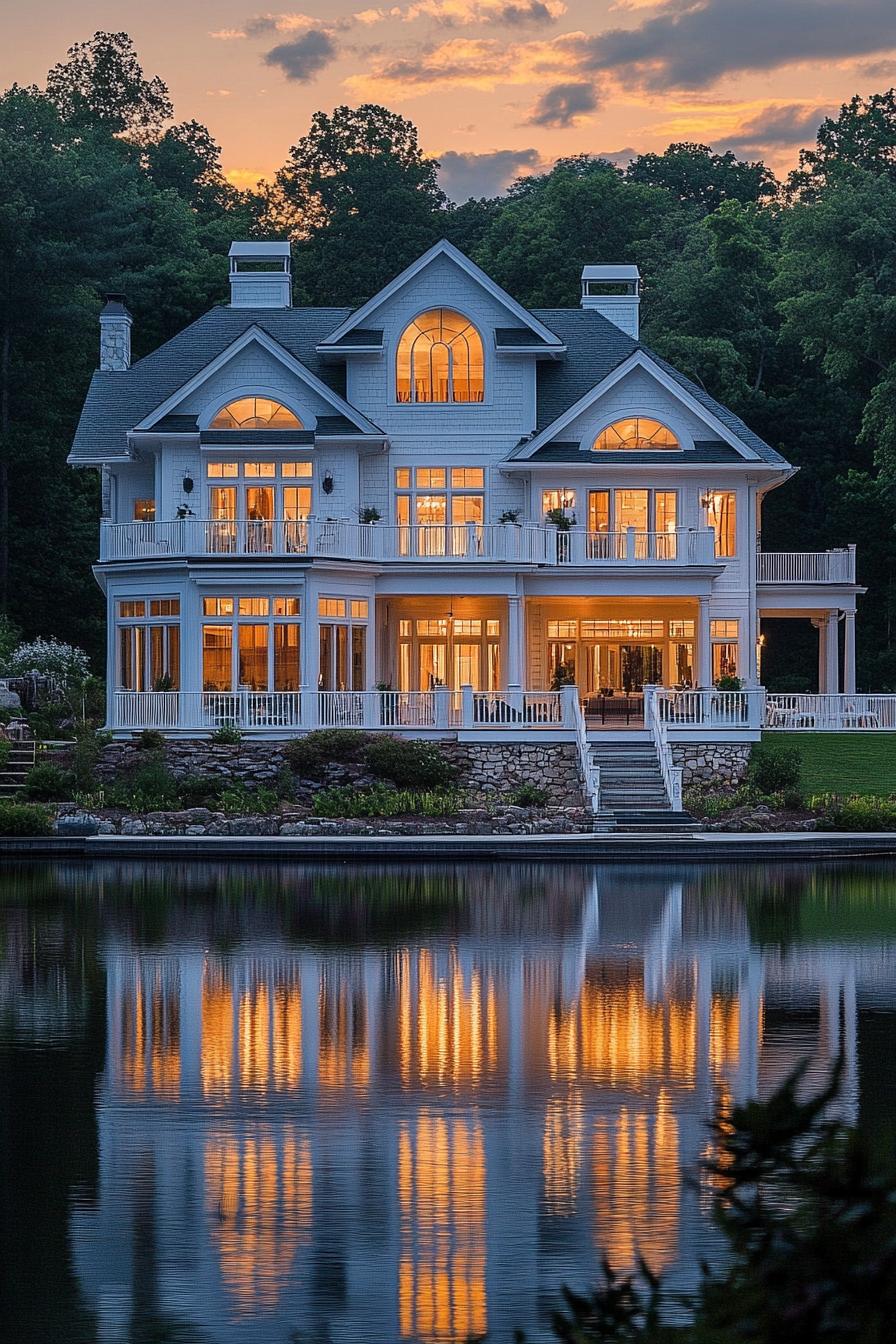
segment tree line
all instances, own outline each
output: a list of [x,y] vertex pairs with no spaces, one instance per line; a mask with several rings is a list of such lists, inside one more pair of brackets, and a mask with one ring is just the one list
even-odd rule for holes
[[[896,90],[854,98],[824,123],[786,181],[778,181],[766,165],[691,143],[637,156],[624,170],[591,154],[560,159],[550,171],[518,180],[502,196],[451,203],[438,186],[438,163],[423,155],[413,123],[375,104],[316,113],[272,181],[243,192],[226,182],[218,144],[199,121],[176,122],[166,84],[145,74],[127,33],[99,33],[72,48],[41,88],[13,85],[0,96],[0,528],[0,609],[26,635],[51,634],[84,646],[102,667],[103,605],[90,571],[97,552],[98,485],[94,473],[69,470],[65,458],[97,353],[97,319],[103,291],[123,291],[134,316],[134,358],[154,348],[226,295],[226,251],[234,237],[291,237],[296,304],[360,305],[441,236],[449,238],[527,307],[576,306],[580,268],[588,262],[636,262],[644,279],[642,339],[734,410],[801,470],[795,480],[769,497],[762,526],[765,549],[817,549],[858,541],[860,581],[870,589],[858,619],[860,686],[896,691]],[[765,650],[766,680],[780,689],[811,689],[815,633],[791,626]]]

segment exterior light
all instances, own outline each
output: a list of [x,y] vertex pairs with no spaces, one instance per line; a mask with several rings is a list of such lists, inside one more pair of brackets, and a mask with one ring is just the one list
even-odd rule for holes
[[334,487],[334,480],[332,475],[328,470],[321,481],[323,491],[326,495],[330,495],[333,491]]
[[182,486],[184,493],[188,495],[191,494],[194,488],[194,481],[189,472],[186,472],[183,478]]

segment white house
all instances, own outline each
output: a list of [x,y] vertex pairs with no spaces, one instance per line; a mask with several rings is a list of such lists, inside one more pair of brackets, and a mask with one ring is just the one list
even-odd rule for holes
[[[647,699],[647,726],[662,718],[673,738],[683,725],[757,734],[762,714],[772,712],[792,726],[820,726],[825,712],[846,726],[880,726],[881,708],[845,704],[855,691],[855,548],[813,554],[770,554],[760,549],[762,504],[795,470],[733,414],[638,341],[639,275],[633,266],[586,266],[579,309],[526,310],[449,242],[436,244],[360,309],[292,308],[288,243],[234,243],[230,251],[230,306],[215,307],[155,352],[130,364],[130,315],[118,295],[101,312],[101,350],[69,461],[103,471],[103,513],[97,578],[108,600],[109,727],[118,732],[150,727],[195,734],[227,721],[271,735],[342,722],[420,731],[527,732],[558,725],[645,733],[644,687],[664,688]],[[818,625],[820,700],[766,703],[760,685],[761,617],[811,618]],[[743,683],[738,698],[705,692],[730,675]]]

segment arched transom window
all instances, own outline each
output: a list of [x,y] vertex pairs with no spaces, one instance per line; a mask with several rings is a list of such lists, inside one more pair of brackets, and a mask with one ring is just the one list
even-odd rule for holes
[[438,308],[422,313],[405,329],[398,346],[396,372],[396,400],[405,403],[467,403],[484,401],[484,365],[482,340],[476,328],[461,314],[446,308]]
[[272,399],[260,397],[241,397],[229,403],[219,410],[212,421],[210,428],[218,430],[286,429],[303,429],[302,423],[294,413],[282,404]]
[[598,434],[593,444],[593,451],[621,451],[632,450],[651,451],[676,450],[681,447],[677,438],[669,428],[657,420],[639,416],[619,420],[608,426]]

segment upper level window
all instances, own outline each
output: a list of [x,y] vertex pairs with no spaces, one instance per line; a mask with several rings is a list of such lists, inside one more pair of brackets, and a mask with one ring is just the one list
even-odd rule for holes
[[603,429],[593,442],[593,451],[618,451],[639,450],[644,451],[677,450],[681,447],[678,439],[667,426],[656,420],[639,416],[619,420]]
[[404,403],[463,403],[482,402],[484,397],[484,361],[482,340],[476,328],[460,314],[445,307],[422,312],[405,330],[398,344],[396,368],[396,393],[398,401]]
[[210,428],[218,430],[289,429],[303,429],[302,423],[294,413],[279,402],[267,398],[257,397],[242,397],[231,402],[218,411],[211,423]]

